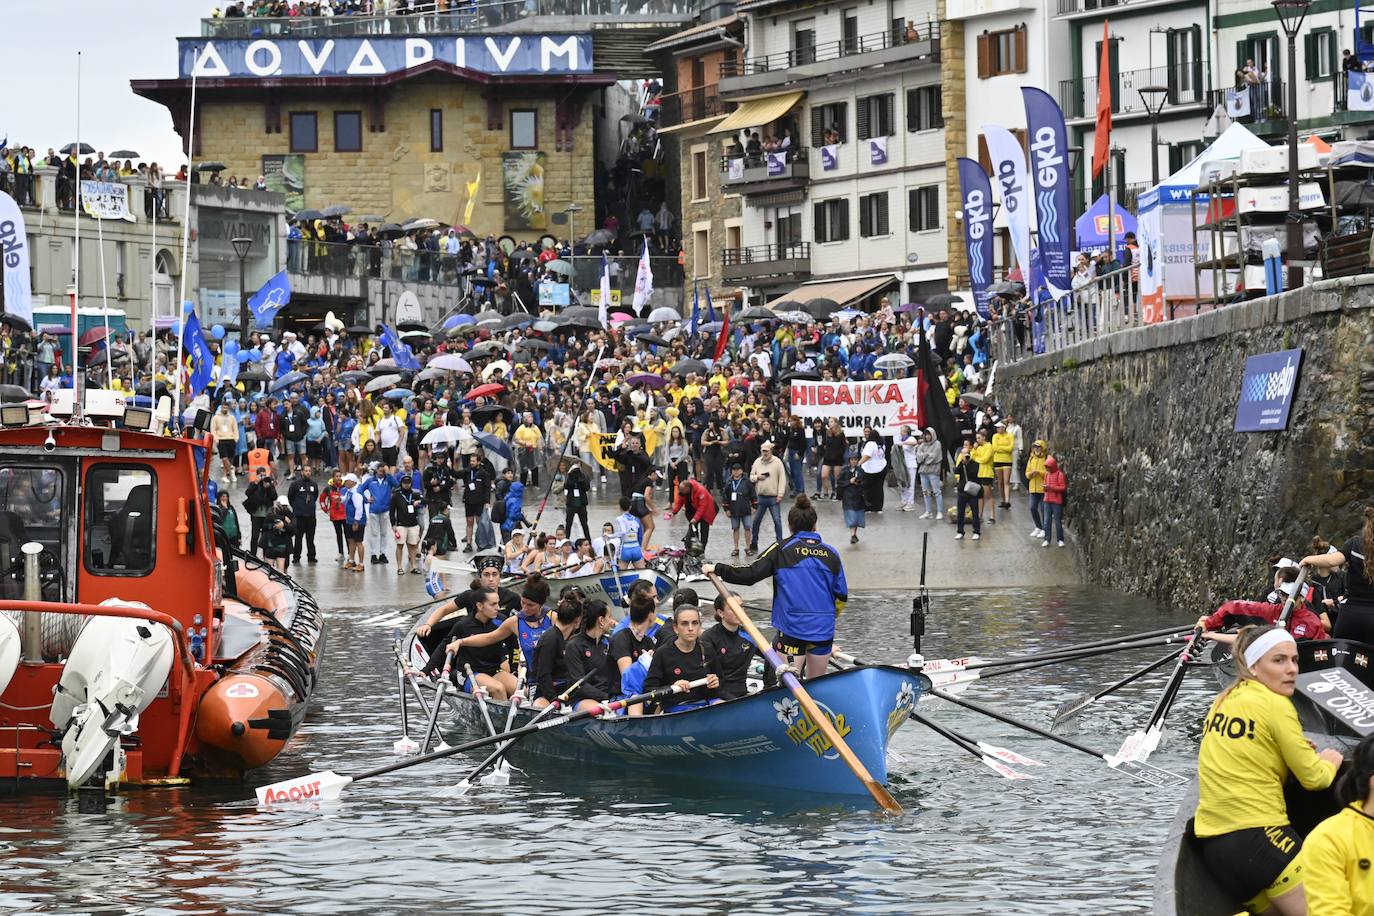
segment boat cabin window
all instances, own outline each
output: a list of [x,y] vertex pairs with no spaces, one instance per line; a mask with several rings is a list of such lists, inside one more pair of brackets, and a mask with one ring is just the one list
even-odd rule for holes
[[142,576],[151,572],[155,562],[155,530],[156,508],[154,473],[147,466],[102,464],[91,467],[86,476],[84,526],[85,563],[88,573],[103,576]]
[[40,555],[43,600],[63,600],[62,585],[66,577],[62,574],[64,533],[63,511],[66,480],[63,470],[57,467],[0,466],[0,596],[21,600],[24,596],[24,556],[21,549],[25,542],[36,541],[45,549]]

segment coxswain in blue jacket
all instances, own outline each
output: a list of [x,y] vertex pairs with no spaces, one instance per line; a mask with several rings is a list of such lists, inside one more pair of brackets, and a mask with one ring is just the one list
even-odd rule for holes
[[714,572],[727,584],[752,585],[772,576],[773,580],[772,624],[778,630],[773,649],[793,659],[805,656],[805,676],[814,677],[824,673],[832,652],[836,621],[848,598],[847,583],[838,551],[821,540],[816,530],[817,514],[809,499],[803,494],[797,498],[788,515],[789,538],[767,549],[749,566],[707,565],[703,571]]

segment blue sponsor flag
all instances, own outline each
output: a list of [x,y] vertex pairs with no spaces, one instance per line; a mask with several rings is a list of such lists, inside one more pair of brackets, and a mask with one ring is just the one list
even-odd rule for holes
[[1028,129],[1029,172],[1034,184],[1039,248],[1044,281],[1056,299],[1071,289],[1071,254],[1073,222],[1070,213],[1070,186],[1068,141],[1063,112],[1055,100],[1040,88],[1022,87]]
[[699,317],[699,285],[694,282],[693,291],[693,303],[691,317],[689,323],[688,334],[693,335],[697,332]]
[[287,272],[283,270],[268,280],[249,300],[248,305],[255,322],[260,326],[267,326],[271,324],[280,310],[291,300],[291,287]]
[[418,371],[422,366],[412,352],[408,344],[401,340],[390,326],[384,324],[380,325],[381,331],[379,337],[380,342],[391,351],[392,356],[399,368]]
[[220,378],[220,386],[232,385],[236,382],[238,374],[240,370],[240,363],[237,354],[223,353],[221,357]]
[[208,386],[212,378],[214,358],[196,314],[192,311],[186,314],[183,330],[183,346],[190,359],[189,387],[193,396],[198,394]]
[[964,157],[957,160],[961,189],[961,205],[964,216],[963,222],[971,288],[979,316],[985,320],[991,317],[990,307],[993,266],[993,223],[992,196],[989,178],[978,161]]

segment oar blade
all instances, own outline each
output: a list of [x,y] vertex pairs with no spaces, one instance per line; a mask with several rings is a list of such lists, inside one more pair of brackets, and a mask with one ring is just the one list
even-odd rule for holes
[[1146,730],[1138,730],[1125,739],[1117,753],[1109,756],[1109,763],[1113,760],[1120,761],[1135,761],[1148,739]]
[[393,743],[393,754],[399,756],[413,756],[420,753],[420,746],[415,740],[407,736],[404,736]]
[[1009,764],[1024,766],[1044,767],[1044,763],[1024,756],[1008,749],[993,745],[979,740],[977,747],[989,756]]
[[1132,778],[1158,788],[1167,788],[1187,784],[1189,779],[1183,776],[1140,761],[1108,758],[1107,762],[1110,767]]
[[263,806],[337,800],[341,797],[343,789],[353,781],[352,777],[342,776],[331,771],[322,771],[260,787],[256,790],[258,805]]
[[1071,718],[1079,714],[1094,702],[1095,698],[1092,694],[1085,694],[1076,698],[1066,701],[1056,708],[1050,726],[1051,730],[1055,730]]
[[1023,773],[1012,768],[1005,763],[990,756],[985,755],[980,757],[981,761],[989,768],[1000,775],[1004,778],[1012,780],[1021,780],[1034,778],[1029,774]]

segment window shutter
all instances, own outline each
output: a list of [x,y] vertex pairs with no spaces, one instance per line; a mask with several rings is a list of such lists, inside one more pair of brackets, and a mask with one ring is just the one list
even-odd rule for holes
[[889,215],[889,195],[887,191],[877,193],[877,232],[874,234],[883,235],[888,234],[890,230]]
[[818,202],[813,205],[813,236],[817,242],[824,242],[828,240],[826,236],[825,203]]
[[940,215],[939,196],[939,185],[929,188],[926,196],[927,204],[927,212],[926,227],[932,229],[939,228],[941,224]]
[[1314,80],[1316,72],[1316,41],[1319,36],[1310,32],[1303,37],[1304,76],[1309,81]]
[[1326,34],[1328,49],[1328,58],[1330,62],[1331,72],[1331,77],[1333,82],[1341,79],[1341,76],[1336,33],[1333,31]]
[[944,128],[942,93],[939,87],[933,87],[926,92],[930,101],[930,111],[931,127],[936,128]]
[[1202,63],[1202,39],[1201,26],[1195,25],[1190,28],[1191,38],[1189,43],[1190,63],[1193,73],[1193,86],[1194,98],[1201,98],[1204,90]]
[[906,93],[906,130],[909,132],[914,132],[920,129],[919,124],[919,114],[918,109],[920,94],[920,89],[908,89]]
[[859,218],[860,225],[859,230],[861,237],[868,237],[872,235],[871,222],[872,209],[869,203],[869,199],[867,196],[859,198],[860,209]]
[[909,231],[916,232],[920,230],[920,224],[919,213],[921,208],[920,193],[920,189],[916,188],[908,189],[908,211]]
[[977,74],[979,79],[986,79],[992,76],[992,70],[991,37],[989,33],[985,32],[977,36]]
[[986,139],[984,135],[980,134],[978,138],[978,160],[985,173],[991,175],[992,171],[990,154],[986,143]]
[[836,225],[832,237],[835,240],[847,240],[850,235],[848,217],[849,219],[849,200],[847,198],[839,200],[837,208]]
[[1182,159],[1182,150],[1179,144],[1170,144],[1168,147],[1168,168],[1170,175],[1181,169],[1183,164]]
[[1014,30],[1015,52],[1016,59],[1014,72],[1026,73],[1028,68],[1027,55],[1027,30],[1025,26],[1021,26]]
[[1110,41],[1109,54],[1109,66],[1111,85],[1111,98],[1112,112],[1117,113],[1120,109],[1120,98],[1121,94],[1120,81],[1119,59],[1120,39],[1114,39]]
[[870,113],[871,107],[870,98],[859,98],[856,104],[856,137],[861,140],[870,138]]
[[818,148],[824,145],[824,113],[825,109],[822,107],[811,107],[811,147]]
[[1244,66],[1248,56],[1249,44],[1248,40],[1239,40],[1236,46],[1236,61],[1234,70],[1238,71]]
[[888,93],[881,97],[882,101],[882,106],[885,110],[884,135],[889,136],[895,135],[895,93]]

